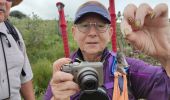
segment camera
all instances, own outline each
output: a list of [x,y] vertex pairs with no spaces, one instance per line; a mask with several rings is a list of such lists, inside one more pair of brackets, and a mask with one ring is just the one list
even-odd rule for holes
[[61,70],[65,72],[70,73],[74,76],[74,80],[79,86],[82,91],[86,91],[90,92],[90,91],[92,92],[97,90],[99,86],[101,86],[103,83],[103,63],[99,62],[87,62],[81,61],[83,62],[75,62],[68,64],[63,65]]

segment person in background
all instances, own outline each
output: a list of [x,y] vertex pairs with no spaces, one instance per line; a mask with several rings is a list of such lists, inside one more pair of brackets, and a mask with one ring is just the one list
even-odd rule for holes
[[[129,66],[127,72],[128,82],[130,90],[128,93],[128,98],[125,94],[125,99],[121,99],[115,95],[114,90],[115,89],[114,85],[116,81],[114,77],[116,74],[112,73],[112,69],[116,71],[116,64],[114,64],[116,56],[114,52],[108,50],[107,45],[110,41],[112,36],[113,30],[110,26],[111,22],[110,15],[106,8],[100,3],[96,1],[88,1],[80,6],[77,11],[75,15],[74,25],[73,25],[72,29],[73,39],[77,42],[79,49],[69,58],[62,58],[55,61],[53,65],[53,75],[49,85],[44,96],[44,100],[79,100],[81,95],[79,85],[73,81],[74,78],[72,74],[61,71],[61,67],[65,64],[76,61],[76,57],[82,61],[93,62],[103,62],[103,74],[104,82],[102,86],[110,100],[114,97],[118,99],[112,99],[115,100],[136,100],[140,99],[153,100],[170,100],[170,26],[168,20],[168,8],[166,4],[158,4],[155,8],[151,8],[148,4],[141,4],[138,8],[135,4],[130,4],[125,8],[124,13],[124,17],[121,23],[121,30],[125,39],[133,46],[144,53],[151,56],[160,61],[161,66],[154,66],[143,61],[137,59],[126,57],[126,60]],[[100,98],[95,100],[101,100]]]
[[35,96],[34,95],[32,82],[33,74],[31,68],[26,52],[26,50],[24,42],[20,33],[9,21],[8,18],[10,12],[10,8],[15,6],[19,4],[22,0],[0,0],[0,99],[3,100],[21,100],[21,95],[23,96],[24,100],[35,100]]

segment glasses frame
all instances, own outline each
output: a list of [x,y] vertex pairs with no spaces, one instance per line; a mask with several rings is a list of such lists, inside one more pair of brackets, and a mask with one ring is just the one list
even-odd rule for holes
[[103,33],[107,31],[110,26],[110,24],[104,23],[106,25],[106,29],[102,31],[103,30],[99,30],[97,26],[99,24],[97,23],[89,23],[87,24],[91,26],[89,27],[88,28],[86,31],[82,31],[80,28],[80,25],[83,23],[77,23],[79,24],[75,24],[75,25],[78,29],[80,32],[85,33],[89,33],[92,27],[92,25],[93,25],[96,31],[100,33]]

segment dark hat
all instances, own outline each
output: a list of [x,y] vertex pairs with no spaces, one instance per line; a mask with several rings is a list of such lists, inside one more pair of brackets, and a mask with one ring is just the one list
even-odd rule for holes
[[107,23],[111,23],[111,20],[110,15],[108,11],[103,5],[98,2],[94,1],[90,1],[92,2],[88,2],[81,6],[77,11],[75,15],[74,23],[77,23],[80,19],[81,18],[85,15],[89,13],[94,13],[99,15],[103,18],[109,22]]
[[23,1],[21,0],[12,0],[12,7],[16,6],[17,5]]

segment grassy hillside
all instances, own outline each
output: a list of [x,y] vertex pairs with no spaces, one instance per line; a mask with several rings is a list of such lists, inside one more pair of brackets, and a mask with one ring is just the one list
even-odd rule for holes
[[[42,20],[40,19],[36,16],[34,16],[33,19],[25,18],[24,19],[10,18],[11,22],[17,27],[22,34],[26,45],[27,51],[28,56],[31,64],[32,65],[32,69],[34,74],[34,78],[33,78],[35,93],[37,97],[36,98],[42,99],[41,97],[43,94],[46,88],[51,77],[52,71],[52,65],[55,60],[59,58],[64,57],[64,54],[62,42],[61,33],[59,33],[58,28],[58,24],[57,20]],[[71,50],[72,51],[73,51],[77,48],[76,44],[71,37],[71,27],[72,23],[70,22],[68,22],[69,45]]]

